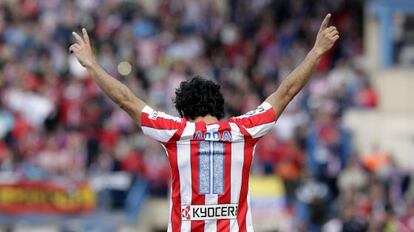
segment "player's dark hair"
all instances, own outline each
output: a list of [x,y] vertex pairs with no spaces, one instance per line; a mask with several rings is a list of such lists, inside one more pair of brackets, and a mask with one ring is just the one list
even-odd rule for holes
[[213,82],[213,81],[204,79],[199,76],[195,76],[190,80],[181,82],[179,88],[177,88],[175,92],[176,96],[174,100],[175,106],[181,117],[185,117],[192,120],[199,116],[205,116],[209,114],[216,117],[220,120],[224,115],[224,100],[223,96],[220,91],[220,85]]

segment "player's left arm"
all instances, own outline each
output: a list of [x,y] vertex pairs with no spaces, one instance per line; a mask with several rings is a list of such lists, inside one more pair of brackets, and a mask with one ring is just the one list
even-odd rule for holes
[[288,104],[306,84],[310,78],[314,70],[319,63],[322,56],[328,51],[332,48],[335,43],[339,38],[339,33],[336,27],[332,26],[328,27],[331,16],[331,14],[327,14],[321,25],[317,35],[315,43],[313,47],[299,66],[295,70],[291,72],[288,76],[281,84],[276,91],[269,96],[265,101],[271,104],[277,116],[279,116],[283,111]]

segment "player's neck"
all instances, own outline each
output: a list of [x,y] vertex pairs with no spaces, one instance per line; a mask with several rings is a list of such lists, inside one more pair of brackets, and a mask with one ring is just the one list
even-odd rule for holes
[[194,121],[195,122],[202,121],[206,123],[206,124],[218,122],[219,121],[216,117],[209,115],[205,115],[207,116],[200,116],[195,118]]

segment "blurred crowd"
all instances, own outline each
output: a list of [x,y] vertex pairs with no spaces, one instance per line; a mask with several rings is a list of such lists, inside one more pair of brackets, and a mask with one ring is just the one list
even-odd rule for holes
[[404,67],[411,67],[414,63],[414,35],[413,31],[414,25],[414,16],[410,14],[406,15],[402,14],[396,17],[396,23],[394,39],[394,45],[396,49],[396,53],[395,57],[398,64]]
[[68,47],[73,41],[71,33],[84,27],[88,30],[97,60],[109,73],[123,82],[139,97],[157,109],[176,115],[171,103],[175,89],[180,82],[198,74],[220,83],[226,102],[226,116],[239,115],[257,107],[301,61],[312,46],[322,18],[328,12],[333,13],[333,24],[340,30],[341,38],[336,46],[324,57],[308,85],[294,100],[280,117],[275,129],[258,143],[252,171],[255,175],[277,175],[283,179],[287,196],[286,208],[298,222],[296,226],[305,231],[341,231],[367,231],[404,231],[395,228],[406,228],[414,230],[414,204],[409,204],[410,177],[397,167],[387,154],[376,151],[375,156],[362,160],[352,146],[351,133],[342,127],[342,117],[350,108],[373,109],[378,105],[376,92],[364,70],[362,59],[362,1],[356,0],[315,1],[299,0],[169,0],[111,1],[6,0],[0,3],[0,171],[13,173],[21,178],[34,179],[65,179],[76,181],[87,179],[89,176],[124,171],[148,183],[147,192],[153,196],[164,196],[168,193],[169,166],[163,150],[156,142],[142,135],[138,126],[116,105],[107,98],[68,51]]

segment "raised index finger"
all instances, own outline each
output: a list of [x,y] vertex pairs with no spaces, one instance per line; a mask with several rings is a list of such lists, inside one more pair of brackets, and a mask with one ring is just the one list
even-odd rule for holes
[[320,30],[318,31],[321,31],[328,27],[331,16],[331,15],[329,12],[324,19],[320,27]]
[[89,37],[87,32],[85,28],[82,29],[83,37],[83,38],[87,45],[88,44],[89,46],[90,42]]

